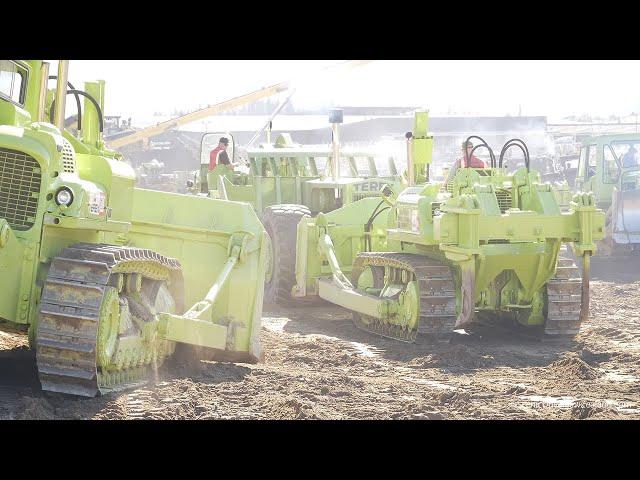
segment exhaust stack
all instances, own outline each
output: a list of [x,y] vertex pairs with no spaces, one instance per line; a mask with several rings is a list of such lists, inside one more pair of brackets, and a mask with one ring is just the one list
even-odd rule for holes
[[407,154],[407,160],[408,186],[415,186],[415,174],[413,156],[413,147],[412,143],[413,133],[408,131],[405,135],[406,140]]
[[68,72],[68,60],[59,60],[56,91],[55,96],[55,106],[56,104],[54,123],[60,132],[64,131],[65,110],[67,90]]
[[339,124],[343,123],[343,111],[340,109],[332,109],[329,113],[329,122],[331,123],[332,131],[333,160],[332,163],[332,177],[334,182],[340,178],[340,156],[339,133]]
[[45,107],[46,101],[48,80],[49,74],[49,62],[42,62],[40,69],[40,78],[39,95],[37,117],[37,122],[42,122],[46,121],[45,116]]

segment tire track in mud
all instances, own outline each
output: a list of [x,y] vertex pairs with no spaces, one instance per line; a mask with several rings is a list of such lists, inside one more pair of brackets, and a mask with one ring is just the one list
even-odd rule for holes
[[[619,397],[623,403],[630,403],[629,407],[619,409],[637,415],[637,400],[635,386],[628,387],[633,377],[627,378],[627,384],[607,381],[607,359],[613,359],[615,363],[637,364],[638,357],[616,351],[605,359],[587,348],[590,344],[602,342],[583,342],[582,337],[593,337],[582,333],[577,342],[565,351],[551,348],[539,344],[533,347],[518,345],[488,345],[475,354],[461,349],[462,357],[454,355],[451,362],[432,354],[427,355],[422,366],[449,366],[453,363],[467,368],[468,373],[475,376],[473,384],[461,384],[449,371],[439,383],[462,390],[462,394],[450,396],[457,399],[495,403],[497,408],[487,408],[486,404],[479,407],[483,415],[511,418],[525,412],[528,416],[552,418],[586,418],[594,415],[617,418],[619,413],[611,406],[617,403],[606,396]],[[411,378],[405,367],[393,367],[404,375],[404,379],[417,384],[421,379]],[[538,404],[533,412],[527,404],[534,404],[542,398],[542,406],[549,405],[559,411],[546,411]],[[516,403],[523,404],[514,409],[504,398],[515,396]],[[492,349],[506,366],[499,367],[491,354]],[[595,286],[603,293],[610,289],[608,285]],[[526,350],[539,350],[543,354],[527,355]],[[522,361],[510,366],[509,356],[517,360],[522,357]],[[528,363],[541,366],[518,368],[519,364]],[[463,415],[474,414],[472,406],[467,404],[467,410]],[[632,324],[631,331],[625,338],[636,339]],[[434,375],[426,382],[439,382],[438,375]],[[522,378],[523,382],[514,384],[513,379]],[[420,366],[420,359],[414,359],[413,363]],[[456,346],[443,354],[455,352]],[[509,347],[517,351],[509,355]],[[575,409],[574,404],[587,406]],[[604,403],[603,408],[591,406]],[[597,323],[599,319],[592,319],[589,323]],[[472,367],[480,367],[475,374]],[[471,353],[468,359],[463,358],[467,353]],[[592,366],[587,363],[595,361],[596,365]],[[504,384],[507,388],[495,388]],[[543,358],[542,364],[537,357]],[[635,293],[639,289],[630,289]],[[638,300],[637,294],[633,304]],[[441,396],[447,398],[447,394]]]
[[[447,355],[450,345],[446,344],[435,347],[441,354],[433,353],[428,354],[426,359],[418,357],[408,364],[382,359],[384,348],[357,341],[343,341],[337,338],[324,337],[330,339],[342,352],[342,356],[338,358],[346,364],[350,373],[349,377],[369,383],[375,383],[377,387],[377,405],[390,404],[394,407],[384,409],[389,418],[454,418],[465,415],[464,410],[469,410],[469,402],[476,397],[481,402],[486,396],[486,389],[474,389],[470,381],[452,381],[455,377],[439,374],[425,375],[418,368],[431,368],[433,372],[438,370],[434,367],[450,365],[452,361],[463,359],[468,364],[476,365],[481,363],[465,346],[453,346],[454,355]],[[386,340],[371,336],[365,333],[369,340],[385,343]],[[449,415],[444,415],[442,405],[449,405]],[[305,343],[295,345],[294,350],[304,348]],[[496,393],[496,389],[491,386],[490,391],[492,395]],[[379,418],[380,410],[371,413]],[[432,345],[426,344],[427,351],[431,351]],[[396,349],[400,344],[390,341]],[[416,347],[401,345],[405,348],[416,349]]]

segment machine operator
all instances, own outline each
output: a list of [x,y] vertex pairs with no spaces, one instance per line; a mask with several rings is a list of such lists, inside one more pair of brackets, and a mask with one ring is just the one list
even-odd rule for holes
[[485,162],[480,159],[474,155],[469,158],[473,149],[473,144],[470,140],[462,143],[461,150],[462,153],[461,157],[456,160],[452,166],[446,179],[445,185],[448,185],[454,178],[458,168],[460,168],[463,166],[467,166],[467,158],[468,160],[468,166],[474,168],[486,168]]
[[638,157],[637,152],[633,145],[630,145],[628,150],[622,158],[623,168],[630,168],[638,166]]
[[226,150],[230,141],[225,137],[221,137],[219,141],[218,145],[210,154],[209,171],[213,170],[218,164],[222,164],[226,165],[233,170],[233,166],[230,161],[229,157]]

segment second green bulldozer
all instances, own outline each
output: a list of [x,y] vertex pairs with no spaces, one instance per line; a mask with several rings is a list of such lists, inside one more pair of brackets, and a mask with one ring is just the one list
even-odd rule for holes
[[598,207],[606,211],[605,236],[601,251],[605,254],[640,254],[640,135],[631,133],[590,137],[584,140],[581,147],[575,183],[576,190],[593,191]]
[[[508,321],[553,335],[575,335],[589,311],[589,260],[604,232],[604,212],[596,208],[594,196],[589,193],[575,193],[567,211],[561,211],[552,185],[541,182],[538,173],[530,171],[527,146],[517,138],[506,143],[498,160],[483,139],[476,148],[488,148],[491,159],[491,168],[459,168],[450,187],[428,181],[433,138],[428,135],[428,113],[417,112],[413,132],[407,133],[409,186],[397,196],[387,187],[378,198],[366,198],[315,217],[294,218],[285,212],[276,215],[282,230],[297,229],[295,270],[275,265],[290,287],[290,299],[320,298],[351,310],[357,326],[374,333],[404,341],[413,341],[418,333],[447,334],[458,328],[470,328],[479,322]],[[511,148],[520,148],[525,159],[525,166],[509,174],[502,165],[504,153]],[[583,262],[582,272],[572,260],[559,257],[563,243],[570,243]],[[275,249],[286,249],[293,256],[293,250],[287,238],[276,235],[272,240]]]
[[[209,152],[214,149],[221,137],[229,139],[227,151],[232,161],[240,155],[231,133],[207,133],[202,138],[200,155],[201,167],[195,189],[201,194],[230,200],[247,202],[253,206],[265,227],[269,239],[278,237],[278,243],[268,242],[268,253],[265,292],[265,300],[287,303],[290,298],[290,279],[295,267],[295,258],[292,253],[295,249],[296,235],[295,225],[301,218],[335,210],[364,198],[377,197],[381,186],[388,185],[399,191],[403,181],[392,158],[387,158],[383,165],[377,164],[370,152],[340,152],[338,124],[341,120],[341,111],[331,111],[333,147],[330,151],[325,148],[314,149],[294,144],[288,134],[281,134],[273,145],[267,144],[246,151],[247,172],[233,171],[225,165],[218,165],[209,172]],[[335,157],[341,161],[334,162]]]

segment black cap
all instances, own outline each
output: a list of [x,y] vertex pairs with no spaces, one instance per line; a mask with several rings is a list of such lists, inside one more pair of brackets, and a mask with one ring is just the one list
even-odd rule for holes
[[229,142],[228,138],[224,137],[221,137],[219,141],[219,143],[221,143],[227,145],[229,144]]

